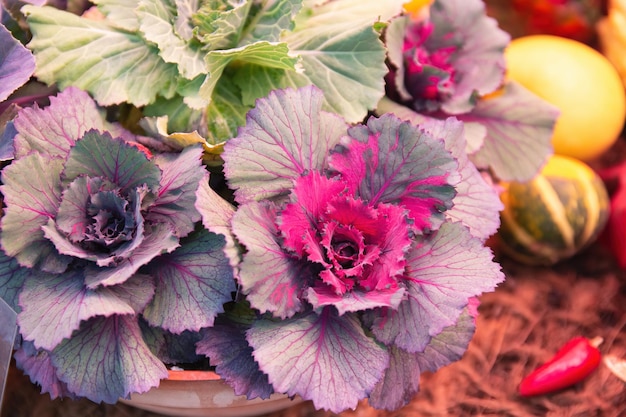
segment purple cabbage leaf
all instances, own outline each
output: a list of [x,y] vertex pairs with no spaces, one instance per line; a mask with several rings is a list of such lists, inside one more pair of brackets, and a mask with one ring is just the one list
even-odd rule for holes
[[196,344],[203,338],[203,332],[197,332],[187,331],[177,334],[164,330],[163,328],[150,326],[142,317],[139,322],[143,338],[153,354],[157,356],[163,363],[179,366],[185,364],[201,364],[206,363],[206,359],[201,355],[196,352]]
[[204,230],[200,230],[182,240],[180,248],[169,254],[161,255],[147,266],[146,270],[155,281],[156,289],[155,296],[143,311],[143,315],[150,325],[159,327],[177,334],[186,330],[195,331],[212,326],[217,315],[223,311],[223,304],[233,299],[231,293],[236,290],[232,267],[223,251],[224,243],[223,237]]
[[[26,279],[20,297],[20,303],[22,310],[18,316],[18,322],[23,339],[34,342],[35,347],[51,350],[66,338],[70,338],[73,332],[78,329],[83,321],[96,316],[110,316],[114,314],[135,314],[135,307],[140,311],[154,295],[154,285],[151,279],[138,276],[126,282],[121,286],[133,286],[127,290],[116,287],[101,287],[94,290],[88,289],[84,284],[84,272],[78,269],[72,273],[62,274],[49,274],[33,271]],[[129,299],[129,291],[133,298]]]
[[27,82],[35,71],[35,59],[32,53],[17,40],[4,25],[0,24],[0,102],[5,100],[16,90]]
[[76,399],[77,397],[72,391],[68,389],[67,385],[58,378],[55,367],[52,363],[51,356],[48,351],[41,349],[36,349],[32,343],[23,340],[20,347],[14,351],[13,355],[17,367],[30,377],[31,382],[38,384],[41,388],[41,393],[48,393],[51,399],[63,398]]
[[236,209],[230,202],[220,196],[210,185],[210,176],[208,172],[205,177],[201,182],[196,193],[195,209],[200,213],[204,228],[216,234],[222,235],[225,239],[224,251],[231,261],[231,265],[236,270],[239,263],[241,250],[234,236],[231,226],[231,221]]
[[338,413],[348,408],[355,408],[358,400],[366,397],[388,366],[389,356],[387,350],[366,334],[356,315],[347,314],[340,317],[331,307],[325,307],[319,315],[313,312],[291,318],[285,321],[262,320],[256,321],[246,333],[248,341],[254,350],[253,354],[261,369],[268,374],[270,382],[277,391],[293,395],[297,394],[306,400],[312,400],[316,408],[329,410]]
[[52,242],[46,239],[42,228],[57,211],[60,204],[62,189],[60,176],[63,170],[63,163],[62,159],[47,157],[36,152],[14,161],[2,170],[2,184],[0,188],[5,203],[7,207],[1,221],[1,230],[0,241],[3,249],[8,256],[15,257],[22,266],[39,269],[51,272],[63,272],[71,261],[70,257],[58,253]]
[[160,380],[167,377],[168,373],[166,367],[150,350],[142,338],[141,330],[136,318],[132,315],[113,315],[109,317],[98,316],[84,322],[71,338],[63,340],[51,353],[52,364],[56,367],[58,378],[66,384],[69,390],[81,397],[85,397],[95,402],[115,403],[121,398],[129,398],[130,393],[141,393],[159,385]]
[[[465,352],[475,332],[475,324],[474,319],[465,308],[456,324],[445,328],[442,332],[433,338],[423,352],[411,353],[394,346],[390,348],[390,364],[386,371],[384,376],[372,392],[369,398],[369,404],[373,407],[390,411],[398,409],[409,402],[418,391],[421,373],[429,371],[433,372],[460,359]],[[397,381],[403,381],[400,385]]]
[[487,133],[482,147],[470,157],[478,168],[491,168],[496,176],[504,181],[526,181],[533,178],[553,152],[551,140],[554,126],[559,113],[558,109],[529,91],[518,83],[512,81],[506,83],[500,93],[480,100],[472,111],[457,117],[464,122],[477,122],[485,126]]
[[[154,154],[141,143],[142,139],[105,119],[105,114],[86,93],[71,87],[51,98],[49,106],[21,109],[15,119],[15,157],[2,171],[2,192],[6,206],[1,225],[0,295],[17,310],[21,336],[36,352],[21,352],[24,369],[52,396],[86,397],[94,401],[115,402],[133,392],[143,392],[157,385],[168,373],[161,358],[199,358],[193,345],[200,337],[199,330],[211,325],[236,290],[232,261],[225,253],[225,238],[202,228],[200,211],[196,209],[200,183],[208,178],[202,160],[202,145],[193,145],[178,152]],[[169,348],[164,354],[160,340],[192,341],[190,350]],[[155,325],[153,334],[169,336],[147,338],[146,320]]]
[[264,199],[278,198],[288,193],[293,186],[292,181],[307,171],[323,169],[327,163],[326,158],[329,152],[346,132],[347,123],[337,115],[322,111],[323,99],[323,92],[316,88],[307,88],[299,90],[286,89],[273,91],[265,98],[258,100],[256,107],[248,112],[245,126],[240,129],[238,136],[229,140],[224,147],[224,168],[230,187],[234,189],[237,202],[242,203]]
[[26,279],[30,273],[30,270],[19,265],[16,259],[8,256],[0,249],[0,297],[15,311],[19,313],[21,309],[19,305],[18,297]]
[[261,312],[270,312],[277,317],[286,318],[292,316],[303,309],[301,295],[304,290],[304,283],[314,278],[314,273],[308,265],[302,263],[283,251],[279,232],[276,223],[277,207],[270,202],[261,203],[253,202],[242,206],[237,210],[233,218],[233,231],[238,239],[246,248],[246,254],[240,266],[238,279],[243,293],[247,295],[247,300]]
[[14,122],[18,134],[15,138],[15,149],[16,157],[20,158],[33,151],[38,153],[47,155],[51,157],[58,156],[65,158],[77,139],[81,138],[87,131],[94,129],[100,131],[104,131],[106,126],[104,116],[87,93],[76,88],[71,87],[50,98],[50,105],[44,108],[36,106],[21,109]]
[[470,298],[492,290],[505,279],[499,265],[492,262],[493,255],[490,249],[484,246],[481,240],[472,236],[467,228],[458,223],[445,223],[436,233],[426,238],[417,240],[414,246],[407,256],[406,276],[408,296],[396,311],[370,312],[378,317],[373,321],[372,330],[377,339],[387,344],[392,344],[411,353],[423,351],[433,337],[439,334],[447,327],[455,324]]
[[485,240],[496,232],[500,224],[499,212],[504,208],[499,196],[498,191],[487,176],[481,173],[471,161],[466,151],[465,129],[467,125],[451,117],[445,120],[431,119],[422,123],[423,128],[434,136],[444,140],[445,146],[458,161],[461,179],[456,186],[456,194],[453,200],[453,207],[445,212],[447,218],[453,221],[459,221],[468,227],[473,235]]
[[431,112],[440,110],[450,115],[463,114],[474,107],[479,96],[490,93],[498,88],[504,76],[505,66],[503,52],[510,39],[509,35],[498,28],[496,21],[486,15],[484,2],[480,0],[435,0],[430,7],[428,19],[415,20],[409,16],[402,16],[391,23],[392,29],[388,31],[386,41],[389,48],[392,70],[388,77],[388,94],[401,102],[409,103],[410,107],[420,112]]
[[268,380],[268,376],[260,370],[252,354],[253,350],[246,339],[246,332],[256,315],[248,308],[246,303],[237,303],[224,314],[218,317],[214,326],[203,331],[203,337],[197,344],[197,352],[210,357],[210,364],[215,367],[216,372],[232,387],[236,395],[245,395],[249,399],[258,398],[267,399],[275,391]]

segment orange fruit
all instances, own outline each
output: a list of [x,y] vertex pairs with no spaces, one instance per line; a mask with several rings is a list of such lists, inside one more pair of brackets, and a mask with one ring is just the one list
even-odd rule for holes
[[626,115],[626,95],[623,83],[617,71],[604,55],[584,43],[561,37],[549,35],[531,35],[513,39],[505,51],[508,78],[521,84],[529,90],[558,108],[560,113],[555,126],[552,141],[555,153],[576,158],[583,161],[592,161],[601,155],[612,146],[619,136],[623,128]]

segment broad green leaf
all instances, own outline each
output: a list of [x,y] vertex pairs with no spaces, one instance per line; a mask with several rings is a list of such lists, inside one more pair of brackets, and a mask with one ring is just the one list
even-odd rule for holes
[[231,62],[235,61],[259,65],[265,67],[289,70],[295,69],[297,58],[290,55],[289,50],[286,43],[274,43],[263,41],[244,46],[227,50],[218,50],[209,52],[206,56],[206,60],[208,65],[209,74],[205,79],[198,92],[199,97],[209,103],[214,90],[225,69]]
[[291,52],[301,57],[304,78],[299,74],[288,74],[292,83],[302,86],[306,79],[325,91],[326,107],[340,114],[350,122],[361,121],[368,111],[374,108],[384,93],[384,77],[387,72],[385,48],[379,38],[379,33],[374,30],[373,25],[378,21],[385,21],[401,12],[403,2],[396,0],[390,1],[366,0],[339,0],[311,9],[303,9],[296,21],[296,27],[294,31],[285,35],[283,39],[289,46]]
[[98,9],[107,17],[107,21],[110,22],[112,26],[132,32],[139,30],[139,23],[135,11],[141,0],[92,0],[93,3],[97,5]]
[[253,106],[258,98],[265,97],[272,90],[286,88],[294,85],[290,85],[284,82],[288,79],[285,70],[274,68],[270,68],[252,64],[249,64],[238,67],[233,77],[233,80],[241,90],[241,99],[242,103],[248,106]]
[[177,11],[174,5],[167,1],[153,0],[142,0],[137,10],[137,14],[140,21],[140,30],[148,41],[153,42],[159,47],[159,54],[165,62],[177,64],[180,75],[188,79],[192,79],[199,75],[207,73],[207,69],[203,57],[204,53],[198,48],[194,48],[184,39],[179,36],[175,31],[175,24],[177,16]]
[[[212,99],[206,110],[207,131],[206,142],[213,146],[222,145],[227,140],[237,135],[238,128],[244,125],[247,112],[251,109],[251,103],[242,102],[237,87],[230,82],[226,77],[222,77],[222,80],[217,85],[213,93]],[[256,80],[250,79],[251,84],[255,84]]]
[[242,36],[241,43],[246,44],[262,40],[273,42],[279,41],[282,33],[287,30],[293,30],[294,26],[294,18],[301,8],[302,0],[265,0],[257,3],[253,9],[250,23],[248,26],[251,30]]
[[96,21],[87,19],[50,7],[25,6],[22,10],[26,14],[33,37],[28,46],[35,54],[37,65],[35,75],[41,80],[49,84],[57,83],[62,89],[70,85],[74,85],[91,93],[101,105],[110,105],[129,102],[139,106],[153,102],[158,94],[169,98],[174,94],[177,75],[177,66],[165,62],[158,56],[158,49],[151,45],[135,34],[115,28],[104,21]]

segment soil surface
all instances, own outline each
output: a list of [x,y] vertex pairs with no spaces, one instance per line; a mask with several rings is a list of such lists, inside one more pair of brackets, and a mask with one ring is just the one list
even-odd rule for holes
[[[619,268],[604,246],[598,242],[574,258],[551,267],[537,267],[522,265],[500,255],[496,248],[496,256],[508,278],[493,292],[482,295],[476,333],[464,357],[459,361],[434,373],[422,374],[421,390],[407,406],[393,412],[374,410],[364,400],[355,410],[341,413],[340,417],[514,416],[614,417],[626,416],[626,384],[619,379],[603,364],[588,378],[581,383],[557,393],[529,398],[521,398],[516,390],[523,376],[547,360],[567,341],[575,336],[602,337],[601,352],[626,359],[626,271]],[[51,400],[16,369],[12,368],[0,417],[104,416],[109,417],[155,417],[159,415],[120,404],[112,405],[96,404],[89,401]],[[315,410],[308,401],[264,417],[331,417],[337,414]],[[604,166],[626,159],[626,142],[622,138],[598,165]]]

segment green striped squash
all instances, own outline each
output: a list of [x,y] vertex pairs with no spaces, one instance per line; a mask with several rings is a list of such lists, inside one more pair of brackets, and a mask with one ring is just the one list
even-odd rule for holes
[[603,182],[589,166],[579,160],[555,154],[549,160],[540,173],[531,181],[522,183],[512,182],[503,185],[504,190],[501,195],[504,208],[501,214],[501,226],[498,232],[499,246],[503,252],[516,260],[527,264],[542,265],[550,265],[571,257],[596,240],[608,220],[609,210],[609,197]]

